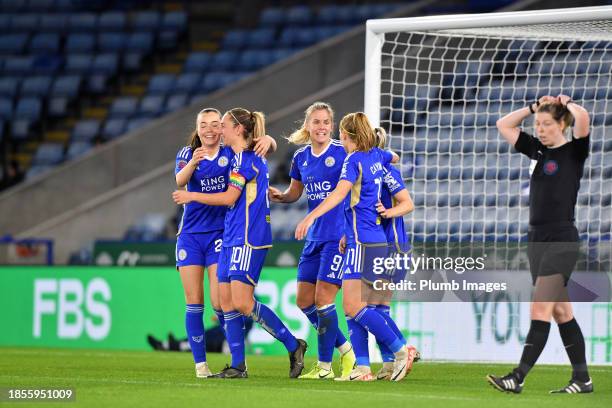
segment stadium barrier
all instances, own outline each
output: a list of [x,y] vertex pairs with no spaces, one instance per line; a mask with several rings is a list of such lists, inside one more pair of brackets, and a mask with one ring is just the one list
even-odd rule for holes
[[[0,307],[4,311],[0,316],[0,346],[30,346],[72,348],[119,349],[148,350],[146,334],[164,338],[169,332],[184,337],[184,299],[180,281],[173,268],[149,267],[134,268],[108,267],[2,267],[0,271]],[[446,360],[479,361],[484,359],[511,362],[521,350],[529,325],[529,304],[505,295],[488,302],[440,303],[394,303],[391,313],[409,341],[421,350],[426,360]],[[305,316],[295,304],[296,289],[295,268],[265,268],[255,294],[273,309],[297,337],[308,339],[310,356],[316,356],[316,334]],[[612,364],[612,303],[574,303],[585,336],[588,362],[598,364]],[[256,324],[248,337],[251,353],[271,355],[287,355],[284,347]],[[541,357],[543,363],[566,363],[567,357],[559,336],[551,332],[551,338]],[[212,325],[212,308],[207,300],[205,311],[205,324]],[[372,361],[379,360],[378,351],[371,340]],[[340,327],[346,332],[346,322],[340,317]],[[341,301],[337,300],[338,313],[342,316]]]

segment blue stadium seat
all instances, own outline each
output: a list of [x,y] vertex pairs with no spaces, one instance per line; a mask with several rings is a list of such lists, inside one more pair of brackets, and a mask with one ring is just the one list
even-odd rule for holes
[[69,15],[68,20],[68,25],[71,32],[94,32],[97,28],[97,15],[93,13],[75,13]]
[[114,118],[129,118],[137,112],[138,104],[138,99],[133,97],[122,97],[115,99],[111,106],[109,114]]
[[46,14],[42,15],[40,19],[39,28],[41,32],[56,33],[61,33],[67,31],[68,27],[68,15],[59,13],[57,14]]
[[283,29],[278,40],[278,45],[285,47],[290,47],[294,46],[298,44],[298,36],[299,28],[290,26]]
[[132,33],[128,38],[126,46],[126,50],[131,52],[135,52],[148,53],[152,51],[154,43],[154,37],[152,33],[144,32],[138,33]]
[[54,0],[28,0],[28,10],[39,12],[42,12],[53,11],[56,1]]
[[35,155],[33,159],[33,165],[54,165],[60,163],[63,159],[64,154],[63,151],[64,149],[62,145],[58,143],[47,143],[49,142],[40,144]]
[[260,26],[265,27],[273,27],[285,24],[286,23],[285,14],[284,10],[280,8],[266,8],[261,12],[259,22]]
[[139,128],[147,124],[150,120],[149,118],[135,118],[128,121],[127,124],[126,132],[130,132]]
[[147,31],[152,32],[158,30],[160,26],[161,21],[161,17],[159,12],[155,11],[141,11],[135,13],[132,18],[131,25],[134,30],[139,31]]
[[188,101],[188,94],[176,94],[170,95],[167,99],[166,104],[164,109],[166,113],[174,111],[183,107],[187,105]]
[[69,73],[73,73],[86,74],[90,72],[93,62],[94,56],[91,54],[78,54],[76,55],[68,55],[66,62],[66,71]]
[[51,87],[52,81],[52,77],[48,76],[36,76],[27,78],[23,81],[20,92],[21,96],[36,96],[44,98],[48,95]]
[[157,45],[158,49],[165,50],[171,50],[177,47],[179,38],[178,31],[170,31],[166,30],[158,33],[157,41]]
[[155,95],[164,95],[171,92],[174,88],[176,79],[174,75],[170,74],[157,74],[152,77],[149,82],[148,89],[147,93]]
[[185,73],[178,76],[174,85],[174,91],[181,93],[189,93],[193,92],[197,89],[202,77],[200,73]]
[[15,117],[18,119],[23,119],[28,120],[34,122],[39,120],[41,116],[42,110],[42,102],[40,98],[30,97],[18,99],[15,111]]
[[316,29],[312,28],[299,28],[296,34],[295,40],[297,45],[305,47],[313,44],[318,41],[318,33]]
[[66,154],[66,160],[72,160],[77,157],[81,156],[91,150],[93,146],[87,142],[74,142],[70,144]]
[[64,64],[64,57],[60,55],[42,54],[31,57],[31,69],[32,73],[42,74],[46,74],[51,75],[57,73]]
[[141,117],[154,117],[158,116],[162,113],[164,108],[165,96],[161,95],[147,95],[141,99],[139,107],[138,115]]
[[7,120],[11,120],[13,116],[13,103],[11,99],[4,97],[0,97],[0,119]]
[[24,52],[29,36],[28,34],[7,34],[3,35],[0,35],[0,54],[11,55],[20,54]]
[[222,48],[228,50],[239,50],[245,47],[247,43],[250,32],[246,30],[240,29],[235,29],[227,32],[223,40]]
[[17,14],[13,16],[11,27],[11,32],[32,32],[38,29],[39,25],[39,17],[37,14],[29,13],[23,14]]
[[163,15],[161,23],[161,30],[168,30],[177,31],[179,32],[183,31],[187,28],[188,18],[187,14],[183,11],[174,11],[172,12],[168,12]]
[[71,142],[92,142],[95,137],[99,134],[101,125],[99,120],[93,119],[87,119],[78,121],[73,129],[71,137]]
[[42,33],[34,36],[31,41],[29,47],[30,53],[55,53],[59,52],[60,46],[60,37],[58,34],[48,33]]
[[48,100],[47,107],[47,115],[52,118],[60,118],[66,116],[68,113],[69,104],[71,99],[67,97],[52,97]]
[[77,75],[69,75],[65,76],[61,76],[56,78],[51,89],[51,95],[54,96],[74,98],[79,95],[80,88],[82,81],[81,76]]
[[286,20],[287,24],[292,25],[309,25],[314,17],[313,12],[311,8],[307,6],[295,6],[290,8],[287,12],[286,16]]
[[106,120],[102,130],[102,136],[106,139],[112,139],[116,138],[124,133],[127,125],[127,120],[122,118],[113,118]]
[[4,76],[0,78],[0,97],[5,97],[11,99],[17,95],[19,86],[22,78],[16,77],[8,77]]
[[232,69],[237,65],[238,59],[238,54],[234,51],[220,51],[213,55],[211,65],[215,70],[224,71],[228,71]]
[[40,175],[41,174],[45,173],[54,167],[55,166],[49,165],[33,165],[27,170],[26,174],[26,178],[27,180],[32,179]]
[[188,57],[184,65],[184,71],[187,72],[204,73],[211,66],[212,58],[211,54],[207,52],[192,52]]
[[91,34],[76,33],[68,35],[66,42],[65,49],[67,53],[82,53],[93,52],[95,49],[95,36]]
[[110,33],[105,32],[98,34],[98,49],[102,52],[119,52],[126,48],[127,42],[127,34],[120,32],[112,32]]
[[254,50],[247,50],[242,53],[239,60],[238,65],[241,70],[247,71],[256,70],[269,64],[273,61],[273,55],[272,51]]
[[123,69],[129,72],[139,71],[141,69],[144,57],[142,53],[136,52],[131,52],[123,55]]
[[95,56],[91,68],[91,72],[97,74],[101,74],[111,76],[118,72],[119,64],[119,54],[100,54]]
[[289,57],[294,54],[297,50],[298,49],[290,48],[275,48],[272,52],[272,61],[270,62],[276,62],[284,59]]
[[325,25],[331,25],[335,24],[339,22],[339,14],[341,13],[340,6],[336,5],[328,5],[320,8],[318,12],[316,20],[318,24]]
[[247,43],[248,47],[259,48],[272,48],[274,45],[275,30],[271,29],[266,29],[262,29],[252,30],[249,34],[247,38]]
[[125,12],[115,11],[110,11],[101,13],[98,20],[98,30],[101,32],[123,32],[125,29],[127,20]]
[[334,36],[335,35],[335,31],[333,27],[323,26],[319,27],[313,27],[318,42],[319,41],[323,41]]

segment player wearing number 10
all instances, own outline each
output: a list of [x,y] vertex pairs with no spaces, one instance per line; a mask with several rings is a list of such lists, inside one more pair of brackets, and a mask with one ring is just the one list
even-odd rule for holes
[[235,108],[228,111],[222,118],[222,128],[224,141],[235,153],[232,163],[228,190],[221,193],[207,194],[182,191],[174,191],[173,198],[179,205],[193,201],[208,205],[229,207],[225,217],[222,249],[219,258],[218,276],[221,306],[224,312],[226,336],[229,344],[233,362],[215,377],[221,378],[247,378],[243,316],[249,316],[273,336],[284,344],[289,353],[290,363],[289,377],[294,378],[299,376],[303,368],[303,357],[307,347],[305,341],[296,339],[270,308],[254,299],[254,289],[258,282],[268,248],[272,247],[272,240],[268,194],[268,183],[269,175],[266,161],[254,153],[255,140],[265,137],[265,125],[263,113],[251,112],[242,108]]

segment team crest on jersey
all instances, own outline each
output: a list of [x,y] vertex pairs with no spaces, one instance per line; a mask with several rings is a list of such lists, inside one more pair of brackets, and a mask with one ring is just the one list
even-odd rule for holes
[[192,336],[192,340],[197,343],[201,343],[203,340],[203,335],[199,335],[201,336]]
[[228,161],[227,157],[223,156],[221,156],[218,160],[218,162],[217,162],[220,167],[224,167],[227,166],[229,162]]
[[179,170],[183,169],[187,164],[187,161],[183,160],[181,160],[178,162],[178,166]]
[[552,160],[549,160],[545,162],[543,166],[543,170],[546,175],[554,175],[558,170],[558,165],[556,161]]
[[178,257],[180,261],[184,261],[187,257],[187,251],[184,249],[180,249],[178,253]]
[[327,167],[331,167],[334,166],[335,162],[335,160],[334,158],[330,156],[325,159],[325,164]]

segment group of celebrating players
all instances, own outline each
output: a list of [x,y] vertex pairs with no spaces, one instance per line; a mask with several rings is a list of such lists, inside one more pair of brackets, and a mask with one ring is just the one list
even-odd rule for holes
[[[223,114],[212,108],[203,109],[197,116],[195,129],[188,145],[177,153],[175,172],[178,189],[171,194],[175,202],[185,206],[176,245],[176,264],[184,287],[186,302],[186,328],[195,363],[196,377],[246,378],[244,319],[249,316],[286,347],[290,359],[289,377],[345,381],[402,380],[421,356],[415,347],[409,345],[389,313],[390,293],[371,290],[370,280],[373,257],[411,251],[402,217],[415,208],[399,172],[392,164],[400,160],[396,154],[384,149],[386,136],[382,128],[373,128],[365,113],[348,113],[339,123],[339,140],[333,139],[334,113],[328,103],[316,102],[306,110],[302,127],[290,135],[288,141],[302,146],[294,154],[291,165],[289,186],[284,192],[269,186],[269,175],[265,155],[277,148],[274,138],[266,135],[264,114],[236,107]],[[539,241],[576,240],[568,235],[583,165],[588,153],[588,113],[565,96],[540,98],[536,106],[511,113],[498,121],[499,132],[519,151],[539,161],[534,174],[548,171],[544,160],[553,160],[564,168],[562,174],[576,172],[575,182],[565,188],[571,210],[551,211],[542,219],[534,219],[534,205],[549,207],[551,198],[539,193],[539,203],[530,203],[531,224]],[[305,191],[309,212],[296,228],[295,238],[306,241],[297,269],[297,303],[318,333],[318,361],[309,372],[302,374],[307,342],[296,338],[272,310],[253,296],[272,238],[269,202],[290,203],[297,201]],[[554,317],[560,328],[563,340],[573,342],[568,351],[574,372],[571,382],[560,392],[591,392],[592,388],[584,357],[584,341],[566,298],[555,302],[537,301],[538,288],[560,284],[563,292],[575,260],[568,273],[554,268],[559,266],[540,254],[538,260],[530,260],[536,292],[532,309],[532,321],[520,366],[506,377],[489,376],[489,381],[501,391],[520,392],[524,378],[544,347],[543,328]],[[231,363],[214,375],[206,363],[203,317],[203,276],[206,268],[209,278],[211,303],[224,330],[231,354]],[[371,373],[368,346],[368,332],[375,337],[383,359],[383,366],[375,376]],[[350,343],[339,328],[335,300],[341,287]],[[520,121],[537,110],[536,129],[540,140],[519,131]],[[562,134],[568,124],[563,120],[568,111],[575,121],[573,142],[566,142]],[[334,348],[340,352],[340,375],[336,376],[332,367]],[[563,184],[538,176],[540,188],[549,188],[550,183]],[[532,175],[531,195],[535,189]]]

